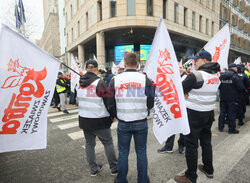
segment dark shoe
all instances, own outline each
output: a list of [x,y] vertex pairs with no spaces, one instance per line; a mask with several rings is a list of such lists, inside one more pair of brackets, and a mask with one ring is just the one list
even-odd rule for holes
[[61,111],[60,107],[55,107],[59,110],[57,111]]
[[98,165],[98,170],[96,172],[92,173],[91,172],[91,177],[93,177],[97,176],[97,174],[103,170],[103,165]]
[[243,126],[244,124],[243,120],[241,118],[238,123],[239,126]]
[[179,145],[178,151],[180,154],[184,154],[185,150],[184,152],[184,147],[180,146]]
[[204,166],[205,165],[199,164],[198,167],[198,169],[208,177],[208,178],[212,179],[213,178],[213,174],[210,174],[205,171]]
[[239,130],[235,130],[233,131],[228,131],[228,134],[239,134]]
[[162,148],[157,150],[157,152],[162,154],[165,153],[173,153],[173,150],[167,149],[165,146],[163,147]]
[[185,174],[184,174],[180,176],[179,175],[175,176],[174,179],[177,183],[192,183],[192,181],[191,180],[187,178]]
[[67,114],[70,113],[66,110],[64,110],[63,113]]
[[219,129],[220,132],[223,132],[223,129]]
[[112,172],[111,171],[111,176],[116,176],[118,172],[117,170]]

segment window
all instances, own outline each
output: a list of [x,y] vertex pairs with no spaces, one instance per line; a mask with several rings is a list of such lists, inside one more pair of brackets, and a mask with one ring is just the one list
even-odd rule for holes
[[199,19],[199,32],[202,32],[202,16],[200,14]]
[[80,33],[83,33],[85,29],[84,28],[84,16],[82,16],[81,18],[80,25],[81,23],[80,29]]
[[116,2],[117,4],[116,0],[110,0],[110,11],[111,9],[110,14],[111,17],[115,17],[116,15]]
[[175,23],[179,23],[179,8],[177,3],[175,3],[174,8],[174,21]]
[[210,0],[206,0],[206,7],[209,8],[210,8]]
[[214,22],[212,20],[211,32],[211,36],[214,36]]
[[95,22],[95,17],[94,6],[92,6],[92,8],[90,10],[89,19],[90,17],[89,22],[89,27],[93,26]]
[[[70,16],[72,19],[73,15],[73,8],[71,3],[70,8]],[[69,20],[70,20],[70,19],[69,18]]]
[[187,26],[188,16],[188,12],[187,8],[184,7],[184,26],[186,26],[187,28],[188,24]]
[[80,6],[86,1],[84,0],[80,0]]
[[208,34],[209,26],[208,22],[209,22],[207,18],[206,21],[206,34]]
[[86,24],[86,30],[88,30],[88,26],[89,28],[88,23],[88,12],[86,12],[85,20]]
[[153,16],[153,0],[147,0],[147,15],[149,16]]
[[212,9],[214,12],[215,8],[215,0],[212,0]]
[[100,0],[97,2],[98,10],[98,21],[101,21],[102,19],[102,0]]
[[136,4],[135,0],[127,0],[127,14],[130,15],[136,15]]
[[166,19],[166,14],[167,4],[167,0],[163,0],[163,18]]
[[195,16],[195,12],[192,12],[192,29],[195,30],[196,20]]

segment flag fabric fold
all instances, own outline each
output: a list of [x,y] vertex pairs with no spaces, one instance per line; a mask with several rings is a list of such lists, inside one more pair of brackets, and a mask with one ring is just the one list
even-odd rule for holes
[[168,137],[172,136],[174,134],[181,133],[186,135],[190,132],[186,109],[180,73],[179,70],[178,63],[171,40],[167,29],[163,20],[161,19],[155,34],[154,38],[148,59],[145,66],[144,71],[147,75],[156,85],[154,106],[153,123],[153,128],[154,134],[157,139],[161,144],[166,141]]
[[239,64],[241,64],[241,57],[239,57],[233,62],[238,65]]
[[230,46],[230,33],[229,26],[227,23],[220,31],[216,33],[214,37],[204,46],[204,49],[209,52],[212,56],[212,61],[214,62],[218,62],[222,71],[224,68],[228,68],[228,57]]
[[20,18],[21,24],[24,22],[26,22],[25,12],[22,0],[19,0],[18,7],[19,5],[20,11]]
[[0,34],[0,97],[1,95],[0,102],[2,105],[0,107],[0,152],[5,152],[21,150],[41,149],[46,148],[47,142],[47,114],[54,91],[59,67],[61,62],[57,60],[20,35],[4,25],[2,25],[2,30]]
[[80,73],[79,68],[77,65],[76,61],[72,53],[71,55],[71,68],[78,73],[78,74],[77,74],[71,70],[70,72],[71,74],[71,91],[74,93],[75,88],[79,82],[80,76],[78,75]]

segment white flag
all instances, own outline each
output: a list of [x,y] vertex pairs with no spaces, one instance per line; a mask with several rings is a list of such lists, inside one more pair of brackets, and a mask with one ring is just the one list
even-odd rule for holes
[[57,60],[41,49],[4,25],[2,25],[2,30],[0,36],[0,97],[1,95],[0,102],[1,103],[0,110],[0,152],[4,152],[20,150],[42,149],[47,147],[47,114],[54,91],[59,67],[61,62]]
[[73,70],[70,71],[71,75],[71,90],[73,93],[75,88],[79,82],[80,76],[78,74],[80,73],[79,70],[78,66],[77,65],[76,61],[72,53],[71,56],[71,68],[78,73],[77,75],[75,72],[71,71]]
[[238,65],[239,64],[241,64],[241,57],[239,57],[233,62]]
[[112,74],[117,75],[118,71],[120,67],[120,65],[116,65],[113,61],[112,70],[111,68]]
[[155,82],[156,86],[154,106],[153,125],[153,130],[155,135],[157,139],[161,144],[167,140],[167,138],[174,134],[181,133],[186,134],[190,133],[189,125],[187,115],[180,73],[179,70],[178,63],[171,40],[168,32],[163,20],[161,19],[157,29],[155,35],[149,56],[145,66],[144,72],[148,74],[146,75]]
[[230,35],[229,26],[227,23],[220,31],[216,33],[216,34],[204,47],[205,50],[209,52],[212,56],[212,61],[214,62],[218,62],[222,71],[224,68],[228,68],[228,57],[230,45]]

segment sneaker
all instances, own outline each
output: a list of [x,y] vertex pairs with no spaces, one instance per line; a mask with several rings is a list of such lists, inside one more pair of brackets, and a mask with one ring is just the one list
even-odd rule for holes
[[69,112],[67,110],[63,110],[63,113],[68,114]]
[[234,130],[232,131],[228,131],[228,134],[239,134],[239,130]]
[[103,165],[98,165],[98,170],[96,172],[92,173],[91,172],[91,177],[93,177],[97,176],[97,174],[103,170]]
[[210,174],[205,171],[204,166],[205,165],[199,164],[198,167],[198,169],[208,177],[208,178],[212,179],[213,178],[213,174]]
[[162,148],[157,150],[157,152],[162,154],[165,153],[173,153],[173,150],[167,149],[165,146],[163,147]]
[[184,147],[179,146],[181,147],[178,148],[178,152],[181,154],[184,154],[185,150],[184,152]]
[[192,183],[192,181],[184,174],[180,176],[179,175],[175,176],[174,179],[177,183]]
[[59,110],[57,111],[61,111],[60,107],[55,107]]
[[241,118],[238,123],[239,126],[243,126],[244,124],[243,120]]
[[118,172],[117,170],[112,172],[111,171],[111,176],[116,176]]

